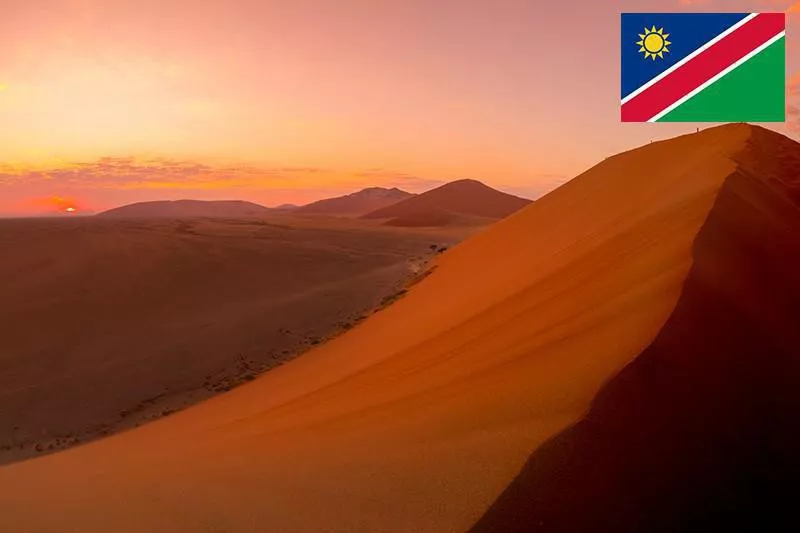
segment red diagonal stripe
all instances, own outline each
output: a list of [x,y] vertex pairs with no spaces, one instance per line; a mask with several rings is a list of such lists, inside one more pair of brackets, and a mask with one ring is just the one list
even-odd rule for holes
[[761,13],[745,24],[678,68],[667,76],[624,104],[621,109],[623,122],[645,122],[650,119],[772,38],[785,30],[785,15],[781,13]]

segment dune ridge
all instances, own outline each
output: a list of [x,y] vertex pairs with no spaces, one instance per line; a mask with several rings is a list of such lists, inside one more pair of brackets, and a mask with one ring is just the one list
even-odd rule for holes
[[[684,285],[696,261],[691,250],[728,179],[740,166],[732,157],[743,152],[760,130],[744,125],[732,125],[649,145],[612,157],[541,199],[441,255],[432,272],[399,301],[338,338],[236,390],[161,421],[104,440],[47,457],[0,467],[0,526],[22,532],[60,531],[64,523],[82,531],[156,532],[207,531],[353,532],[468,531],[520,473],[532,451],[584,418],[599,390],[657,340],[681,299]],[[759,143],[773,142],[771,133]]]
[[797,522],[794,497],[800,466],[797,450],[800,440],[800,329],[800,146],[785,137],[754,127],[745,148],[732,156],[738,167],[725,181],[708,216],[693,245],[693,263],[674,311],[654,341],[598,394],[586,418],[533,453],[516,479],[471,531],[475,533],[565,532],[783,531]]

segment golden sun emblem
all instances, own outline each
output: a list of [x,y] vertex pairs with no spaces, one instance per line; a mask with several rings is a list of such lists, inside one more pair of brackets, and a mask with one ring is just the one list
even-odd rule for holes
[[664,54],[669,52],[668,46],[672,44],[667,38],[671,35],[664,32],[663,27],[657,30],[654,25],[652,29],[644,28],[644,34],[639,34],[640,40],[636,44],[640,46],[639,52],[644,52],[644,59],[652,58],[653,61],[657,58],[664,59]]

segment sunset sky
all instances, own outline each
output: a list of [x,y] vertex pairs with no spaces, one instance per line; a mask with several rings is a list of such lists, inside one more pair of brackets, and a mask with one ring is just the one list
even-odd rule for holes
[[[3,0],[0,28],[0,215],[98,210],[145,199],[248,199],[268,205],[300,203],[373,185],[397,186],[416,193],[449,180],[472,177],[507,191],[534,198],[613,153],[656,139],[694,130],[694,125],[635,125],[619,123],[619,12],[626,11],[720,10],[725,11],[786,10],[794,2],[777,0],[547,1],[522,0]],[[789,90],[793,95],[797,58],[799,17],[790,17],[787,31]],[[796,137],[794,124],[776,129]],[[795,120],[797,102],[790,98],[790,119]]]

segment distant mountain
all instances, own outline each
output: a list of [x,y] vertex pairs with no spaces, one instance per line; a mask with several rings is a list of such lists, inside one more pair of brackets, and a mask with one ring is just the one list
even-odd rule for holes
[[263,216],[272,212],[269,208],[251,202],[235,200],[231,201],[214,201],[178,200],[176,201],[156,201],[135,203],[108,210],[97,215],[101,217],[156,218],[176,218],[199,217],[230,218]]
[[399,226],[441,226],[457,223],[477,217],[487,219],[497,219],[504,218],[531,203],[531,201],[498,191],[476,180],[465,179],[448,183],[437,188],[395,204],[366,214],[361,218],[376,219],[388,219],[385,224]]
[[299,206],[295,204],[282,204],[271,209],[281,211],[291,211],[296,210]]
[[297,208],[294,213],[312,215],[345,216],[359,216],[383,208],[390,206],[414,196],[414,195],[405,191],[395,188],[370,187],[354,193],[343,196],[322,200]]

